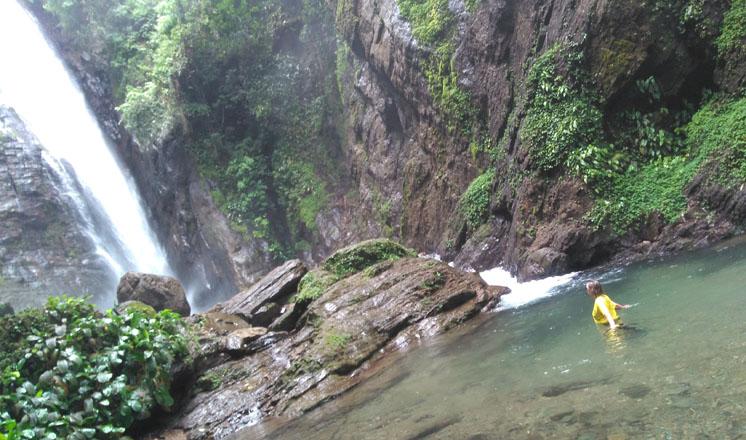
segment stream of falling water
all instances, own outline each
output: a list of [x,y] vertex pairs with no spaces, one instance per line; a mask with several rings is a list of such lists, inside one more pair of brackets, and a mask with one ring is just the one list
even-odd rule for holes
[[[44,37],[35,19],[16,0],[0,0],[0,59],[4,60],[0,72],[0,101],[15,109],[30,130],[34,133],[48,153],[44,157],[66,186],[59,191],[71,195],[85,223],[85,228],[96,246],[98,252],[109,264],[116,280],[127,271],[173,275],[165,254],[148,222],[134,183],[118,161],[87,104],[83,94],[49,43]],[[107,291],[114,292],[115,286],[109,286]]]

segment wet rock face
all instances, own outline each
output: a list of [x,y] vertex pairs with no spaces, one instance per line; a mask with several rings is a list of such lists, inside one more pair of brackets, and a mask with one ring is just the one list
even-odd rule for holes
[[43,147],[27,129],[12,109],[0,105],[0,226],[0,302],[7,301],[17,309],[42,305],[48,295],[101,295],[100,288],[114,284],[106,264],[96,255],[94,245],[84,231],[82,221],[74,208],[73,202],[63,189],[59,178],[43,157]]
[[165,276],[132,272],[127,272],[121,279],[117,291],[117,300],[121,303],[129,301],[139,301],[152,307],[157,311],[169,309],[183,316],[189,316],[191,309],[187,299],[183,288],[177,280],[169,276]]
[[[248,289],[241,292],[226,302],[215,304],[209,312],[220,312],[239,315],[252,323],[258,319],[263,321],[256,324],[266,326],[275,318],[280,315],[281,307],[277,304],[286,304],[291,294],[296,292],[299,282],[308,270],[305,264],[299,260],[291,260],[274,269]],[[266,317],[273,315],[272,310],[277,310],[277,315],[270,318]]]
[[[447,255],[461,267],[483,268],[503,265],[520,279],[538,278],[599,265],[636,246],[641,237],[609,238],[610,232],[593,230],[584,217],[595,202],[583,183],[570,176],[538,176],[531,169],[530,156],[519,135],[527,104],[526,76],[535,57],[558,43],[577,43],[584,52],[584,64],[595,79],[595,87],[606,103],[603,111],[610,114],[631,104],[636,81],[654,75],[665,98],[687,96],[691,84],[721,83],[727,90],[743,80],[743,61],[729,63],[734,73],[715,68],[714,56],[705,36],[681,33],[676,15],[644,2],[578,0],[573,2],[507,1],[479,2],[473,14],[465,11],[462,2],[448,2],[457,23],[453,42],[455,53],[452,65],[462,89],[471,94],[471,102],[483,116],[487,133],[505,158],[495,162],[468,149],[469,140],[447,127],[449,122],[430,95],[422,64],[432,49],[421,45],[412,35],[411,26],[400,18],[395,0],[327,1],[336,14],[337,26],[352,50],[357,76],[346,78],[345,104],[352,117],[348,138],[350,147],[349,166],[358,177],[360,203],[349,214],[367,229],[386,230],[386,222],[375,208],[376,197],[392,201],[388,213],[392,230],[413,248]],[[497,221],[483,230],[468,230],[458,212],[459,199],[475,176],[494,165],[497,183],[493,189],[489,216]],[[642,240],[677,241],[672,229],[658,228],[654,237],[649,234]],[[703,6],[703,20],[718,24],[722,17],[714,5]],[[506,175],[516,177],[509,186]]]
[[[211,326],[209,322],[226,321],[230,315],[214,313],[204,314],[203,334],[199,336],[201,348],[195,351],[198,387],[193,390],[176,414],[152,424],[163,432],[180,433],[191,439],[224,437],[269,416],[295,416],[334,398],[386,365],[391,356],[383,356],[442,333],[486,309],[493,308],[508,289],[488,286],[476,274],[462,272],[436,260],[409,257],[378,262],[336,279],[308,303],[298,323],[290,333],[242,326],[236,329]],[[306,276],[326,270],[320,267]],[[272,284],[263,280],[256,284]],[[158,438],[155,431],[149,438]]]

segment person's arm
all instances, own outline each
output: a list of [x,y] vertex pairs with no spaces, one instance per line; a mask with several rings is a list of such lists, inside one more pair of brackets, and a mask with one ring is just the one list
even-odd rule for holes
[[596,302],[596,303],[604,316],[605,316],[609,324],[610,330],[612,330],[616,328],[617,327],[615,322],[610,312],[606,306],[603,300],[599,301]]
[[627,304],[625,305],[621,305],[612,301],[615,307],[615,309],[625,309],[630,307],[631,306]]

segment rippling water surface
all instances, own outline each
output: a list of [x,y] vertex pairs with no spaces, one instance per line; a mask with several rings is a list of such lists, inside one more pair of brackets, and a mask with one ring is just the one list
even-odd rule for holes
[[[473,324],[416,349],[382,373],[333,402],[278,430],[270,425],[256,426],[234,438],[321,439],[409,439],[604,438],[746,438],[746,243],[742,240],[707,250],[663,260],[657,260],[608,271],[578,274],[550,291],[547,298],[499,311],[475,328]],[[634,306],[618,312],[628,329],[611,332],[594,324],[591,316],[592,300],[585,292],[584,283],[588,278],[599,278],[612,300]]]

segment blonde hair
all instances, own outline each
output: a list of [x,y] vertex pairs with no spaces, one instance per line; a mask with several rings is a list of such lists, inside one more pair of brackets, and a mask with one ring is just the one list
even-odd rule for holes
[[587,282],[586,286],[587,290],[592,296],[597,297],[601,295],[605,294],[602,287],[600,282],[596,280],[591,280]]

